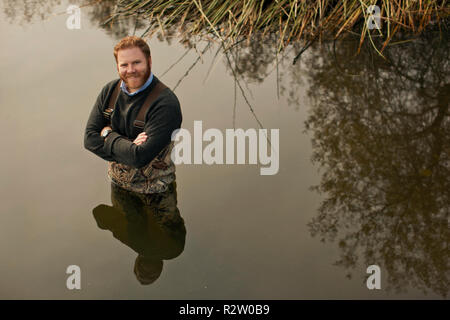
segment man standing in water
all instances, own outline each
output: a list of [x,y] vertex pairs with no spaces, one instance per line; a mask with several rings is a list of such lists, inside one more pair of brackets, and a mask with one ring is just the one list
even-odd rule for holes
[[166,191],[169,184],[175,180],[175,167],[169,156],[173,145],[171,138],[172,133],[181,126],[182,116],[179,102],[175,94],[154,76],[151,70],[152,63],[150,49],[146,42],[140,37],[130,36],[122,39],[114,48],[114,54],[120,79],[113,80],[104,86],[97,99],[90,114],[85,131],[84,140],[85,148],[108,162],[108,176],[112,182],[121,187],[131,191],[148,194]]

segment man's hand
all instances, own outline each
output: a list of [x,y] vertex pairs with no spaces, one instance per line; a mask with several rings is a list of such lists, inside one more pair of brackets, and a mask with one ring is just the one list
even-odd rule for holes
[[139,134],[133,142],[134,144],[139,145],[145,142],[147,138],[146,134],[147,133],[143,132]]

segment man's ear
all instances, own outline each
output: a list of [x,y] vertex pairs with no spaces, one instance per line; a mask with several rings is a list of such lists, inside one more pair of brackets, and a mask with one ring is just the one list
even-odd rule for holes
[[148,57],[149,60],[149,64],[151,70],[152,67],[152,60],[150,55],[149,58]]

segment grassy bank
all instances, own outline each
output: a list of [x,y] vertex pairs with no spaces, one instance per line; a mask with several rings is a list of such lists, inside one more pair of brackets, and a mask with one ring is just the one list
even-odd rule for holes
[[[313,41],[328,38],[344,37],[349,33],[357,33],[361,38],[361,43],[366,39],[375,36],[384,38],[381,52],[397,32],[407,32],[413,35],[421,32],[430,24],[442,25],[448,23],[449,8],[448,1],[427,0],[378,0],[302,0],[226,0],[147,0],[125,1],[119,1],[115,11],[108,21],[136,15],[148,21],[150,26],[143,35],[150,35],[159,32],[163,35],[176,29],[178,35],[187,39],[194,37],[213,39],[229,44],[244,40],[249,40],[256,34],[264,36],[269,34],[278,36],[278,46],[279,52],[292,42],[302,40]],[[369,14],[368,9],[369,5],[377,5],[380,10],[381,29],[368,29]]]

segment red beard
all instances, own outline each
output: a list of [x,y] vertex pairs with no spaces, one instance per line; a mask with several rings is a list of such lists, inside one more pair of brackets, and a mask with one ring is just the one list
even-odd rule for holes
[[130,86],[130,82],[129,77],[130,79],[130,73],[126,76],[119,75],[121,80],[124,81],[125,84],[128,90],[133,89],[137,89],[143,86],[149,77],[151,72],[149,64],[147,60],[147,67],[145,71],[141,72],[136,72],[132,74],[135,77],[131,79],[134,80],[134,85],[131,89]]

